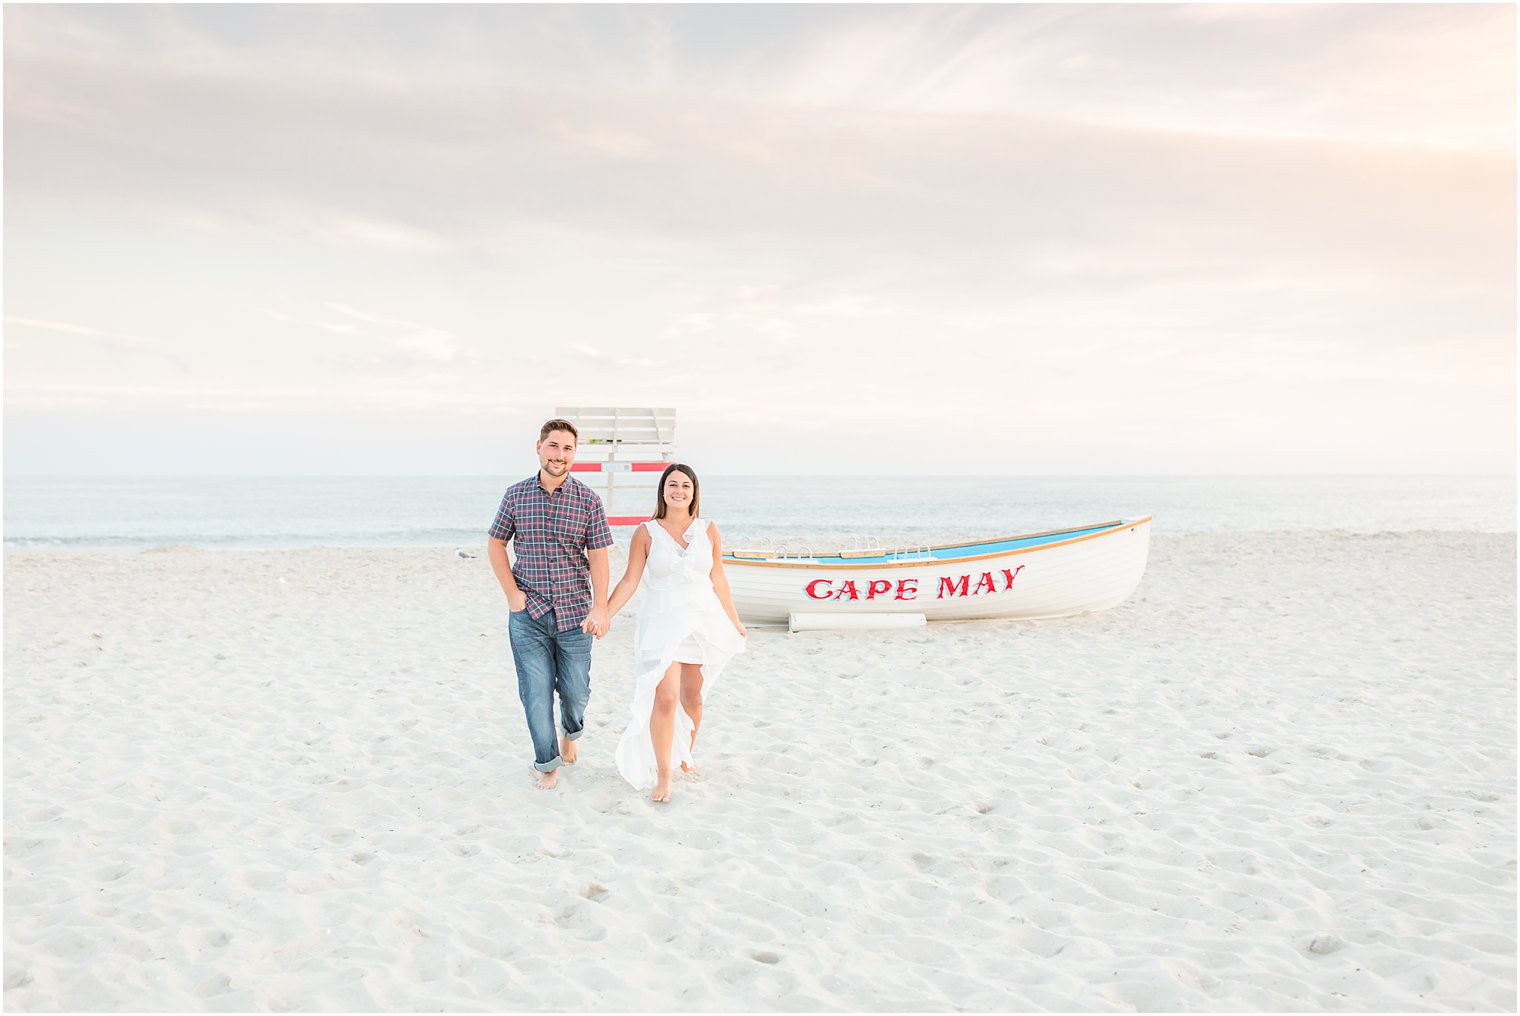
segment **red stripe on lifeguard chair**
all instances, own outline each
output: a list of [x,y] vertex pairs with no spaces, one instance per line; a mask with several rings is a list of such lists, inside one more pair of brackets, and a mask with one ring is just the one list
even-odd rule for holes
[[609,526],[633,526],[642,524],[650,518],[649,516],[612,516],[607,519]]
[[571,464],[571,472],[650,472],[661,471],[669,464],[664,462],[587,462]]

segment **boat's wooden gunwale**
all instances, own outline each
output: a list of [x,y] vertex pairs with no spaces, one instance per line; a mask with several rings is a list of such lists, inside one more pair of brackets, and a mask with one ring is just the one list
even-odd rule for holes
[[760,560],[736,558],[725,552],[722,559],[724,566],[764,567],[798,569],[869,569],[941,567],[1018,555],[1069,546],[1110,535],[1151,521],[1153,516],[1130,520],[1119,520],[1059,530],[933,546],[929,550],[942,550],[1091,529],[1098,526],[1105,527],[1100,531],[1064,540],[1029,547],[945,560],[925,559],[871,563],[821,563],[785,560]]

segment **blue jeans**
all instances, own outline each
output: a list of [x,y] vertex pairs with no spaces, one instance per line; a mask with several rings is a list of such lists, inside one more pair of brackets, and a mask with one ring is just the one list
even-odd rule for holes
[[567,740],[577,740],[583,731],[585,709],[589,699],[592,635],[577,628],[567,631],[557,631],[553,611],[536,620],[524,610],[509,614],[509,637],[518,680],[519,696],[524,708],[535,755],[534,768],[541,772],[552,772],[562,764],[554,719],[554,694],[559,694],[562,727]]

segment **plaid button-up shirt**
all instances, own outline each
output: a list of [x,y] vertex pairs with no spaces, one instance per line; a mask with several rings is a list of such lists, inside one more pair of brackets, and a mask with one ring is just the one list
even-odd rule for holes
[[514,580],[527,597],[527,614],[536,620],[553,611],[558,632],[578,628],[594,606],[586,550],[609,547],[613,542],[602,500],[584,484],[569,476],[553,494],[545,491],[537,474],[508,488],[488,533],[492,538],[515,542]]

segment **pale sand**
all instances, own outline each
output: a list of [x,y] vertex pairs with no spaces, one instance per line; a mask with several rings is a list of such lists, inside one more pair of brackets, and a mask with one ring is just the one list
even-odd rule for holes
[[598,647],[583,758],[550,794],[531,789],[530,752],[507,653],[504,603],[484,558],[458,560],[451,550],[7,554],[5,560],[5,1006],[9,1009],[870,1009],[1513,1010],[1515,1006],[1515,538],[1507,535],[1156,537],[1148,576],[1131,602],[1103,614],[1041,623],[963,622],[896,634],[758,631],[706,706],[698,780],[678,782],[672,805],[654,806],[620,780],[610,757],[628,710],[632,609]]

